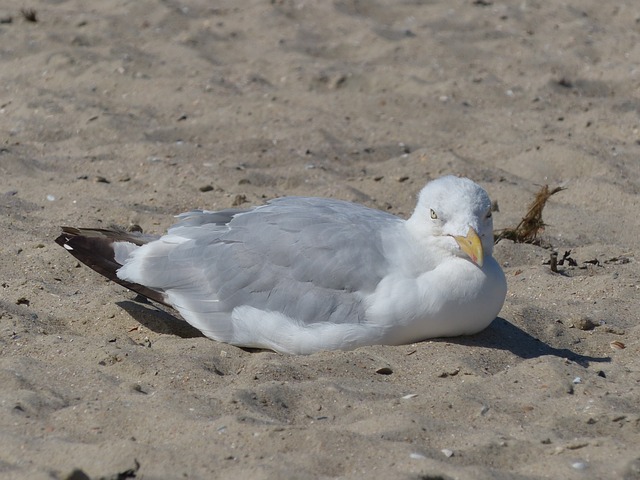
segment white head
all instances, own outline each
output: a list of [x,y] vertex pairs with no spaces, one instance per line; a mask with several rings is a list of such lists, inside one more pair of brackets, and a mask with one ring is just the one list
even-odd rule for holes
[[452,176],[444,176],[429,183],[421,190],[415,211],[407,221],[407,226],[418,239],[424,239],[431,246],[436,246],[454,255],[466,257],[482,268],[484,256],[491,256],[493,251],[493,224],[490,198],[484,189],[469,179]]

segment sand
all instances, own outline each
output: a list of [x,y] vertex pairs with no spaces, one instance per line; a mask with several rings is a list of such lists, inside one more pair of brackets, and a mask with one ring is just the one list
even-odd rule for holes
[[[432,1],[142,1],[107,2],[6,0],[0,7],[0,270],[0,478],[142,478],[553,479],[640,478],[640,270],[636,253],[640,231],[640,11],[635,1],[570,0],[566,2]],[[298,357],[247,351],[207,339],[184,323],[80,265],[53,241],[62,225],[97,227],[140,225],[146,232],[161,233],[182,210],[256,205],[283,195],[327,196],[359,202],[403,216],[411,213],[417,192],[428,180],[449,173],[472,177],[498,202],[496,228],[515,227],[541,185],[566,187],[545,206],[542,246],[500,241],[495,250],[508,278],[509,292],[501,315],[480,335],[396,347],[378,346]],[[570,257],[554,274],[547,264],[551,248]],[[25,19],[20,8],[35,9],[36,23]]]

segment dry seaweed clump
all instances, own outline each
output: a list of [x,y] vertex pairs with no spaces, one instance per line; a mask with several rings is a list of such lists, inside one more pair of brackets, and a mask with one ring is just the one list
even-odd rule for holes
[[565,189],[564,187],[556,187],[550,190],[548,185],[544,185],[538,192],[527,213],[515,228],[507,228],[495,231],[495,243],[505,238],[513,241],[517,243],[529,243],[538,245],[540,241],[538,237],[539,233],[544,230],[545,224],[542,219],[542,213],[548,199],[553,195]]

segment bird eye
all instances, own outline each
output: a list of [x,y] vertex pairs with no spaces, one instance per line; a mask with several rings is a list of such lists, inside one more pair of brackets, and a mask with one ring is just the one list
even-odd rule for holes
[[489,219],[490,218],[492,217],[492,213],[490,209],[488,212],[489,213],[487,213],[485,218]]
[[431,219],[437,219],[438,217],[438,216],[434,210],[432,209],[430,209],[430,213]]

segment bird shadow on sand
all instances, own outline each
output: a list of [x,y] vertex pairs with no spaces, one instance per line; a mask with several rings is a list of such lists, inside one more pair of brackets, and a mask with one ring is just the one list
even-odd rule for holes
[[554,356],[573,361],[585,367],[592,363],[604,363],[612,361],[610,357],[597,357],[581,354],[567,348],[556,348],[535,337],[501,317],[497,317],[488,328],[474,336],[451,338],[446,341],[471,347],[480,347],[506,350],[523,359],[528,359],[546,356]]
[[[549,355],[571,360],[585,367],[592,363],[603,363],[612,361],[610,357],[597,357],[581,354],[567,348],[556,348],[533,336],[503,318],[498,317],[484,331],[472,336],[441,339],[444,341],[470,347],[479,347],[506,350],[523,359],[530,359]],[[205,337],[202,333],[188,323],[143,298],[139,297],[134,300],[129,300],[117,302],[118,306],[124,310],[143,326],[156,333],[173,335],[183,338],[190,338]],[[249,351],[260,351],[260,349],[243,349]]]
[[[145,327],[154,332],[160,334],[173,335],[182,338],[207,338],[204,334],[184,320],[173,314],[171,308],[164,309],[164,307],[152,302],[141,296],[137,296],[134,300],[129,300],[116,302],[117,305],[128,313],[132,318]],[[249,353],[255,352],[270,351],[265,349],[245,347],[237,347]]]
[[193,327],[185,321],[173,315],[145,299],[135,299],[116,302],[117,305],[124,310],[135,320],[146,328],[156,333],[174,335],[183,338],[195,338],[204,336],[200,331]]

